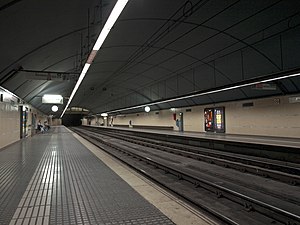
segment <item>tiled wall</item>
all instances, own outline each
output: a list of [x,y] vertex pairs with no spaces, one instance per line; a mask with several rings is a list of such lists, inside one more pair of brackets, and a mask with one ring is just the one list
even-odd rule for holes
[[[47,117],[28,104],[21,104],[18,102],[23,102],[11,93],[4,89],[0,87],[0,94],[1,98],[0,103],[0,149],[19,140],[20,140],[21,134],[20,128],[21,126],[21,111],[26,111],[27,119],[26,126],[26,130],[24,133],[24,138],[29,137],[35,134],[35,130],[37,122],[40,118],[41,121],[47,120]],[[35,124],[34,122],[33,117],[35,118]]]
[[18,106],[15,106],[10,103],[0,102],[0,148],[1,148],[14,142],[20,139],[20,114],[18,108]]
[[226,109],[226,113],[227,133],[232,133],[236,134],[240,133],[245,134],[250,134],[272,136],[278,136],[287,137],[300,138],[300,103],[289,103],[289,97],[281,97],[279,98],[272,98],[260,99],[252,102],[254,103],[253,107],[242,107],[242,102],[227,104]]
[[[300,103],[290,103],[289,98],[294,96],[284,96],[282,97],[276,97],[253,100],[241,101],[211,105],[190,107],[191,111],[187,113],[186,108],[177,109],[176,113],[178,118],[179,112],[183,112],[184,116],[184,130],[187,131],[204,132],[204,108],[211,107],[217,107],[221,106],[225,107],[225,125],[226,133],[231,134],[259,135],[268,136],[288,137],[295,138],[300,138]],[[128,125],[131,119],[133,125],[149,125],[172,126],[177,129],[171,110],[163,110],[156,114],[156,112],[145,113],[141,113],[115,117],[114,122],[115,125]],[[244,108],[243,103],[248,103],[253,101],[253,106]]]

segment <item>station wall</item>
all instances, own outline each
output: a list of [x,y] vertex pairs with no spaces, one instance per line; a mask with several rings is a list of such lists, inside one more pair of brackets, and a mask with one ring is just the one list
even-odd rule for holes
[[20,139],[20,114],[18,108],[18,106],[14,106],[8,103],[5,103],[1,102],[0,105],[0,148],[1,148],[16,141]]
[[62,121],[63,120],[56,118],[51,120],[51,124],[49,125],[53,126],[57,126],[62,125]]
[[[21,129],[20,131],[21,121],[20,114],[21,112],[19,107],[10,103],[0,102],[0,149],[21,139]],[[41,114],[35,109],[28,105],[24,106],[28,109],[27,114],[27,123],[24,129],[24,138],[29,137],[35,135],[36,123],[39,120],[43,121],[47,120],[47,117]],[[33,120],[33,116],[35,119]],[[32,124],[35,120],[34,124]]]
[[[179,117],[179,113],[182,112],[184,120],[184,131],[199,132],[205,132],[204,125],[204,109],[212,107],[225,107],[225,133],[230,134],[255,135],[281,137],[300,138],[300,102],[292,103],[290,99],[294,96],[280,96],[276,97],[264,98],[251,100],[220,103],[212,105],[198,106],[176,109],[176,116]],[[132,125],[161,126],[173,126],[174,130],[178,130],[171,110],[163,110],[161,111],[152,111],[146,114],[145,112],[127,115],[117,116],[113,118],[113,126],[128,126],[131,119]],[[100,121],[97,117],[91,120],[90,125],[97,125],[96,120]],[[107,124],[110,125],[111,118],[107,118]],[[87,120],[83,120],[83,124],[88,124]]]
[[280,97],[278,98],[272,98],[260,99],[253,102],[253,107],[241,107],[241,103],[229,103],[226,107],[227,133],[237,134],[258,135],[298,138],[300,137],[300,103],[289,103],[289,97]]
[[[18,103],[18,98],[10,94],[5,92],[4,90],[0,89],[1,100],[0,103],[0,149],[21,139],[21,135],[23,139],[24,138],[32,136],[35,134],[35,130],[36,124],[38,120],[45,121],[47,117],[31,106],[27,104],[22,104],[22,105]],[[21,130],[21,114],[23,110],[26,112],[26,126]]]

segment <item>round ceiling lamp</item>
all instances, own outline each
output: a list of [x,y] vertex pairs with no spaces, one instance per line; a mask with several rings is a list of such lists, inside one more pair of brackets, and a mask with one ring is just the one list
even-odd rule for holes
[[53,112],[57,112],[58,111],[58,107],[59,106],[53,105],[51,109]]
[[145,112],[147,112],[147,113],[151,111],[149,110],[151,110],[149,106],[146,106],[145,108]]

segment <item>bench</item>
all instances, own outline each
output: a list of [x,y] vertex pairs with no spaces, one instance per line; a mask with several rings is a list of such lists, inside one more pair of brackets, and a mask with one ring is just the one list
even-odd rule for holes
[[172,126],[159,126],[143,125],[133,125],[133,128],[136,129],[147,129],[162,130],[174,130],[174,127]]
[[119,124],[121,125],[115,124],[114,123],[113,127],[121,127],[128,128],[130,126],[128,125],[123,125]]

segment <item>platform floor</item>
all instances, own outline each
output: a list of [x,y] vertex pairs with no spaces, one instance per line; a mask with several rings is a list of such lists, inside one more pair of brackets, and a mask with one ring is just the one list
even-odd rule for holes
[[[188,132],[183,131],[183,132],[168,130],[143,129],[119,127],[102,127],[100,128],[114,129],[127,130],[139,132],[154,133],[164,134],[169,135],[175,135],[187,137],[200,138],[211,139],[215,140],[228,141],[244,143],[250,143],[267,145],[278,146],[297,148],[300,148],[300,132],[299,134],[299,138],[272,137],[268,136],[261,136],[253,134],[254,135],[247,135],[229,134],[223,133],[201,132],[194,132],[186,131]],[[98,125],[93,127],[99,127]]]
[[[88,149],[88,144],[83,145],[83,140],[79,141],[69,130],[61,126],[52,128],[48,133],[36,135],[31,138],[24,139],[5,148],[0,150],[0,224],[5,225],[71,224],[133,224],[137,225],[144,224],[214,224],[212,222],[186,207],[176,199],[170,200],[173,196],[156,196],[154,189],[143,190],[144,184],[139,181],[126,181],[117,174],[105,163],[99,159],[99,149]],[[144,192],[154,196],[156,200],[140,195]],[[128,172],[123,170],[122,174],[128,176]],[[120,170],[121,165],[117,164],[116,167]],[[128,185],[135,182],[135,187]]]

